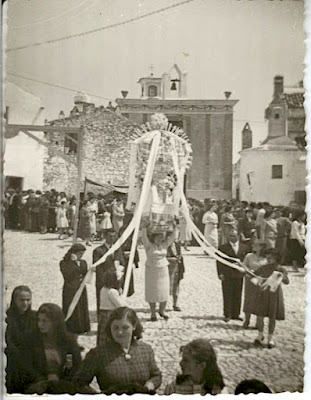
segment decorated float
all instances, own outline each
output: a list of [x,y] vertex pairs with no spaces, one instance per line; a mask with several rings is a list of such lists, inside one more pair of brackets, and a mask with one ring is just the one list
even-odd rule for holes
[[[210,245],[204,236],[194,223],[190,217],[186,199],[183,190],[185,173],[191,167],[192,159],[192,149],[189,139],[183,131],[170,123],[164,114],[154,114],[151,118],[150,122],[137,128],[135,140],[131,143],[130,160],[129,190],[126,208],[133,212],[133,218],[121,236],[104,255],[100,260],[93,264],[93,268],[104,262],[109,255],[114,253],[129,237],[133,233],[132,243],[124,285],[123,296],[127,296],[137,241],[142,220],[149,219],[149,228],[152,233],[162,233],[172,231],[175,217],[183,215],[193,236],[206,253],[226,265],[254,276],[238,259],[229,257]],[[90,268],[74,297],[67,314],[66,319],[70,318],[86,284],[91,278],[94,269]]]

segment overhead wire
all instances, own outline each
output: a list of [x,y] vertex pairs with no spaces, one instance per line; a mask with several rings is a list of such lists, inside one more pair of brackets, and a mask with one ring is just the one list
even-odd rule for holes
[[9,48],[5,51],[9,53],[13,51],[21,50],[34,47],[42,46],[42,45],[55,43],[71,39],[73,38],[85,36],[91,34],[120,26],[149,17],[180,6],[192,2],[196,0],[185,0],[178,3],[168,6],[162,8],[157,10],[146,13],[142,15],[130,18],[124,21],[114,23],[84,32],[79,33],[75,34],[69,35],[55,39],[39,42],[34,43],[27,45]]
[[17,26],[12,26],[14,27],[8,26],[8,30],[19,29],[20,29],[36,25],[52,21],[53,20],[58,19],[67,14],[70,12],[71,12],[78,8],[82,5],[90,1],[88,0],[82,0],[80,3],[75,6],[68,9],[62,13],[58,15],[44,20],[38,21],[31,23],[23,25]]
[[7,76],[8,75],[27,80],[42,84],[56,88],[65,90],[77,93],[77,91],[79,91],[86,92],[89,96],[98,98],[106,100],[115,100],[115,99],[97,95],[82,89],[72,88],[65,86],[61,84],[55,84],[48,82],[29,77],[25,77],[25,76],[14,73],[7,72]]

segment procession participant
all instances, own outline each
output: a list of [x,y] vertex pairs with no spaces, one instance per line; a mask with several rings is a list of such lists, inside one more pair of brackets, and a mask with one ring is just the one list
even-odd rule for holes
[[289,210],[285,208],[281,210],[281,215],[277,220],[277,232],[276,245],[275,247],[278,251],[281,256],[280,262],[282,266],[283,265],[287,258],[288,254],[288,243],[291,230],[292,223],[290,219],[289,218]]
[[267,249],[271,248],[275,248],[275,245],[277,233],[277,223],[275,217],[275,211],[272,209],[267,209],[265,213],[265,215],[261,225],[260,238],[265,241]]
[[218,217],[216,213],[217,208],[217,204],[211,203],[208,207],[207,205],[207,210],[202,219],[202,223],[205,224],[204,233],[204,235],[206,239],[210,245],[216,248],[218,248],[218,228],[217,230],[218,222]]
[[[243,283],[243,273],[237,269],[227,266],[219,261],[217,261],[217,266],[218,276],[222,283],[222,284],[224,315],[224,321],[227,322],[231,319],[239,320],[243,320],[240,316],[241,299]],[[239,242],[238,230],[232,228],[229,234],[229,241],[227,244],[220,246],[219,250],[223,253],[231,257],[237,258],[242,261],[248,252],[247,246]]]
[[180,349],[182,356],[180,363],[182,374],[177,376],[174,382],[168,384],[165,389],[164,393],[165,395],[178,394],[199,394],[203,395],[210,394],[214,395],[224,393],[224,383],[222,375],[218,366],[215,352],[208,339],[195,339]]
[[48,231],[51,232],[55,232],[56,230],[56,206],[58,193],[54,190],[56,189],[51,189],[51,193],[49,201],[50,201],[49,211],[48,224]]
[[28,197],[27,201],[25,205],[26,221],[26,226],[25,226],[27,231],[32,231],[33,222],[32,221],[32,210],[35,204],[36,200],[36,195],[34,190],[30,189],[28,192]]
[[63,313],[60,307],[54,304],[46,303],[39,306],[38,315],[37,331],[27,335],[25,342],[25,346],[20,356],[24,371],[23,381],[25,385],[23,393],[28,394],[32,394],[36,393],[41,395],[45,393],[54,394],[58,394],[65,393],[74,394],[75,391],[71,381],[81,362],[80,348],[72,334],[67,332]]
[[[179,231],[180,231],[179,235],[179,239],[180,243],[184,248],[187,251],[189,251],[188,247],[187,247],[189,243],[190,243],[192,239],[192,235],[191,231],[188,226],[186,219],[182,213],[180,213],[179,218]],[[190,205],[188,204],[189,212],[190,210]]]
[[[124,266],[125,264],[123,253],[121,248],[118,248],[113,254],[109,255],[105,261],[96,267],[96,283],[95,281],[96,288],[97,310],[98,319],[99,321],[100,299],[100,291],[103,287],[103,283],[104,273],[109,270],[115,270],[120,265]],[[94,249],[93,254],[93,264],[103,257],[104,255],[116,241],[118,239],[116,231],[112,228],[106,232],[106,238],[105,242],[101,245]]]
[[69,232],[71,236],[74,230],[74,225],[76,213],[76,199],[74,196],[70,199],[69,204],[68,210],[68,214]]
[[114,229],[118,234],[123,224],[123,220],[125,215],[123,202],[121,199],[117,200],[115,199],[112,204],[112,224]]
[[98,212],[98,206],[96,196],[92,195],[89,200],[90,202],[89,208],[91,212],[90,224],[91,232],[91,239],[94,240],[96,236],[96,216]]
[[21,367],[19,363],[19,352],[20,352],[25,340],[25,335],[28,331],[32,331],[36,328],[37,319],[36,312],[31,309],[32,294],[30,288],[26,286],[18,286],[13,289],[10,306],[7,311],[5,339],[6,343],[5,353],[7,358],[6,373],[6,387],[8,393],[20,393],[23,389],[23,383],[21,379],[22,375]]
[[170,284],[170,294],[173,298],[173,311],[181,311],[181,309],[178,305],[178,299],[180,282],[183,278],[185,270],[183,256],[182,258],[181,246],[177,238],[167,249],[167,257],[169,262],[168,266],[169,270]]
[[[87,272],[87,263],[82,258],[86,250],[85,246],[79,243],[75,243],[68,251],[60,263],[60,269],[64,279],[64,282],[62,296],[62,308],[65,316],[67,314],[69,307]],[[82,334],[90,331],[90,323],[88,305],[87,292],[85,287],[71,317],[66,322],[67,329],[71,332],[77,334]]]
[[8,209],[9,228],[14,229],[14,230],[18,228],[18,208],[20,196],[20,192],[19,190],[9,189],[8,191],[10,195]]
[[103,278],[103,286],[100,291],[100,302],[99,309],[100,307],[97,340],[97,346],[101,346],[105,344],[106,341],[105,328],[110,315],[114,309],[125,306],[126,304],[125,299],[120,295],[122,294],[121,283],[120,281],[123,276],[123,272],[119,269],[117,270],[109,270],[104,273]]
[[[264,285],[260,287],[256,292],[253,304],[253,308],[251,312],[257,316],[258,336],[255,340],[255,345],[260,346],[263,344],[264,336],[263,332],[264,330],[264,318],[269,317],[268,336],[267,344],[269,349],[275,347],[275,344],[273,340],[273,335],[275,330],[276,320],[285,320],[285,311],[282,288],[280,284],[275,291],[272,291]],[[265,278],[269,278],[276,272],[280,273],[282,283],[289,284],[288,275],[285,268],[280,266],[279,263],[280,257],[276,249],[268,249],[265,253],[267,259],[267,263],[256,270],[256,275]]]
[[101,234],[101,239],[104,239],[106,232],[114,226],[112,226],[111,217],[111,212],[110,214],[108,205],[102,205],[101,208],[101,214],[99,215],[100,219],[99,226],[99,230]]
[[237,227],[237,222],[234,216],[233,215],[233,210],[232,206],[229,205],[225,207],[224,212],[221,216],[220,219],[220,244],[222,245],[228,242],[228,238],[230,230],[234,227]]
[[[243,263],[247,267],[254,272],[261,266],[266,264],[267,260],[265,256],[265,249],[266,245],[262,240],[256,239],[252,246],[253,251],[245,256]],[[251,282],[251,278],[247,275],[245,276],[244,297],[244,303],[243,310],[245,314],[245,319],[243,325],[246,330],[249,326],[250,320],[253,307],[253,303],[257,287]]]
[[92,235],[91,226],[92,212],[91,207],[90,209],[91,204],[89,200],[85,200],[87,201],[84,201],[80,210],[79,218],[78,233],[78,237],[86,241],[86,246],[91,246],[90,242]]
[[107,344],[103,346],[99,346],[89,351],[74,379],[74,382],[80,393],[90,393],[88,386],[95,376],[102,392],[106,394],[128,394],[141,393],[152,394],[161,384],[161,373],[155,361],[154,353],[150,345],[141,341],[143,328],[134,310],[126,307],[121,307],[113,311],[110,316],[106,326]]
[[240,221],[239,226],[239,231],[241,239],[241,242],[249,247],[249,251],[251,251],[252,247],[252,243],[256,237],[256,231],[255,222],[253,219],[253,213],[251,209],[246,209],[245,212],[245,217]]
[[174,242],[176,235],[176,226],[174,226],[173,232],[168,234],[167,233],[153,234],[148,237],[147,230],[147,222],[146,225],[142,230],[142,238],[147,257],[146,261],[145,276],[145,300],[149,303],[151,314],[151,321],[157,321],[156,310],[156,303],[160,303],[159,311],[159,315],[166,320],[169,318],[165,311],[166,306],[169,296],[169,280],[168,261],[166,256],[168,247]]
[[293,268],[297,271],[299,267],[303,267],[305,263],[306,248],[305,247],[306,228],[305,223],[306,216],[305,212],[302,210],[297,212],[294,216],[293,221],[291,228],[290,234],[289,247],[290,258],[293,264]]
[[66,200],[61,200],[59,204],[56,208],[56,223],[59,235],[59,239],[61,240],[65,237],[62,236],[67,233],[69,225],[67,217],[67,205]]
[[50,204],[49,199],[49,192],[47,192],[41,197],[41,201],[39,209],[39,224],[40,232],[41,234],[45,234],[47,231],[48,222],[49,214],[49,208]]
[[258,210],[256,214],[256,218],[255,225],[257,233],[257,237],[261,239],[261,228],[262,224],[266,211],[266,210],[261,202],[259,202],[258,205]]

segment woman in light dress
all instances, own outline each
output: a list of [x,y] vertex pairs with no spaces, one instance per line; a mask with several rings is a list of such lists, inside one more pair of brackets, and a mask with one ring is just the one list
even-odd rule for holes
[[217,208],[217,204],[211,204],[208,208],[207,212],[203,215],[202,222],[205,226],[204,231],[204,236],[211,246],[218,248],[218,217],[216,213]]
[[58,229],[59,235],[59,239],[64,239],[63,235],[67,233],[69,226],[68,220],[67,217],[67,205],[66,200],[61,200],[60,204],[56,209],[56,224]]
[[145,300],[149,303],[151,312],[151,321],[157,321],[156,310],[156,303],[160,303],[159,311],[159,315],[166,320],[170,317],[165,312],[166,304],[169,298],[170,292],[170,284],[167,253],[168,247],[174,242],[176,235],[176,227],[173,232],[168,234],[164,233],[157,234],[153,234],[148,237],[147,230],[147,225],[142,230],[142,238],[147,257],[145,271]]

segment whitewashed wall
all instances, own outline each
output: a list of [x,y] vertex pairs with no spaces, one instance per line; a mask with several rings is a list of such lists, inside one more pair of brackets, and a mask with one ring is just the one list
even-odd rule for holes
[[[24,178],[23,187],[24,190],[31,189],[38,190],[42,190],[43,182],[43,165],[44,147],[21,132],[16,137],[6,140],[5,144],[4,167],[4,176],[12,176]],[[12,83],[7,83],[5,90],[5,105],[9,107],[9,124],[32,124],[41,106],[41,99],[24,90]],[[40,113],[34,124],[37,125],[44,125],[44,109]],[[35,135],[40,138],[44,137],[42,132],[36,132]]]
[[[240,183],[240,196],[241,200],[258,202],[267,201],[273,205],[288,205],[294,198],[294,192],[304,190],[306,183],[306,173],[305,152],[297,150],[263,150],[249,149],[241,152]],[[272,179],[272,165],[283,165],[283,179]],[[250,173],[251,189],[247,179],[247,173]]]

